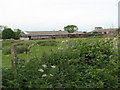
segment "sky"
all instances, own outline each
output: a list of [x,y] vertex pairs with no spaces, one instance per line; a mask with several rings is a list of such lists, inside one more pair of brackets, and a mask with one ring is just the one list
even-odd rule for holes
[[63,30],[64,26],[71,25],[76,25],[79,29],[79,31],[89,31],[94,30],[94,27],[113,28],[119,27],[118,26],[118,4],[119,0],[0,0],[0,25],[6,25],[11,28],[14,29],[18,28],[24,31],[52,31]]

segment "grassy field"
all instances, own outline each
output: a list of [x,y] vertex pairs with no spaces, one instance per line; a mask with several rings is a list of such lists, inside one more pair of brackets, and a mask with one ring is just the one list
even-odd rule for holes
[[[65,45],[65,43],[61,43],[62,41],[69,40],[74,40],[72,39],[55,39],[57,45],[55,46],[50,46],[52,45],[48,46],[47,45],[43,46],[40,45],[36,44],[35,44],[31,47],[29,52],[26,54],[25,52],[23,53],[17,54],[19,59],[22,59],[29,60],[34,57],[39,58],[44,54],[42,53],[50,54],[52,50],[53,51],[56,52],[54,51],[58,50],[58,47],[61,47]],[[26,41],[3,41],[3,49],[6,48],[7,48],[14,44],[24,43],[28,43],[31,42],[36,43],[40,41],[50,41],[50,39],[48,40],[38,40],[32,41],[34,40]],[[4,54],[3,52],[2,57],[2,66],[6,68],[10,68],[11,66],[11,54]]]

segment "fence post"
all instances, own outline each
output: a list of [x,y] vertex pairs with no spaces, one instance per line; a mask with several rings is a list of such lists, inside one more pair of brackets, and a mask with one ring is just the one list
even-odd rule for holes
[[68,49],[69,42],[70,41],[66,40],[66,46]]
[[12,45],[11,48],[11,53],[12,57],[11,64],[12,62],[12,67],[16,67],[17,60],[17,56],[16,45]]

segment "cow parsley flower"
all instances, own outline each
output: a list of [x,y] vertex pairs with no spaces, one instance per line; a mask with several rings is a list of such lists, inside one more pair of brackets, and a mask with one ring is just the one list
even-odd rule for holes
[[63,43],[65,43],[64,39],[62,42]]
[[53,68],[55,68],[55,66],[50,66]]
[[46,77],[48,75],[44,74],[43,73],[42,77]]
[[50,76],[53,76],[51,73]]
[[58,47],[58,50],[63,50],[63,48],[62,47]]
[[43,64],[45,65],[42,65],[42,67],[47,68],[47,65]]
[[42,69],[40,69],[37,71],[44,72],[44,70]]

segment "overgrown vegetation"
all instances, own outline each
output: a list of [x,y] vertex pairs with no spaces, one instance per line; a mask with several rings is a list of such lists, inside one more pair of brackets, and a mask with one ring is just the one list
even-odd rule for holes
[[50,40],[48,41],[38,41],[37,44],[41,46],[57,46],[57,42],[54,40]]
[[[67,48],[66,46],[58,48],[57,52],[53,52],[49,55],[45,53],[44,53],[42,57],[40,58],[33,57],[27,64],[24,59],[19,59],[18,62],[16,69],[12,68],[7,69],[3,67],[3,88],[75,88],[117,88],[118,86],[118,53],[116,48],[114,48],[114,45],[111,40],[98,39],[94,39],[88,38],[89,39],[75,40],[70,41],[69,45]],[[41,41],[40,42],[36,43],[41,45]],[[44,42],[42,42],[42,43],[46,43]]]
[[24,42],[26,43],[23,42],[15,43],[15,41],[7,41],[9,42],[5,41],[7,42],[3,42],[3,54],[6,55],[11,53],[11,49],[10,51],[11,45],[16,45],[17,47],[17,53],[20,54],[18,53],[22,53],[26,52],[26,54],[29,50],[28,46],[29,47],[32,43],[33,45],[33,42]]

